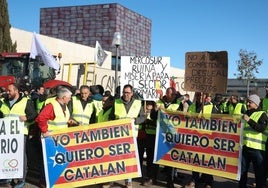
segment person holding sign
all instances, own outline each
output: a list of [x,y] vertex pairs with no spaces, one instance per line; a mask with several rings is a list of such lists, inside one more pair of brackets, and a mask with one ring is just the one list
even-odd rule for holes
[[266,113],[259,108],[260,103],[260,99],[258,95],[254,94],[248,97],[247,102],[247,106],[248,110],[242,117],[245,121],[244,125],[243,138],[242,160],[241,167],[241,177],[239,183],[239,188],[247,188],[247,176],[250,165],[252,161],[254,170],[256,183],[256,188],[261,188],[265,187],[266,179],[266,175],[267,169],[265,169],[265,152],[266,148],[265,144],[267,140],[268,136],[268,118]]
[[12,83],[8,85],[7,94],[7,98],[5,98],[2,105],[6,106],[5,107],[4,114],[5,117],[19,117],[20,121],[25,123],[24,124],[24,150],[23,157],[24,163],[23,172],[23,176],[17,183],[14,187],[15,188],[19,188],[24,186],[27,173],[27,152],[26,154],[27,149],[26,147],[29,140],[28,134],[29,130],[29,127],[35,123],[34,120],[37,115],[37,113],[35,109],[34,102],[27,97],[26,97],[20,92],[20,88],[18,84],[16,83]]
[[[45,106],[44,107],[39,114],[36,119],[36,121],[40,129],[42,136],[45,137],[50,136],[50,132],[56,130],[62,129],[64,128],[68,128],[68,124],[76,124],[77,122],[71,119],[70,118],[70,114],[69,110],[67,106],[70,100],[71,100],[72,92],[63,86],[58,86],[56,95],[58,96],[56,98],[52,98],[49,103]],[[41,185],[45,184],[44,175],[44,170],[42,165],[41,167],[41,176],[40,183]]]
[[73,96],[70,103],[68,103],[69,109],[71,109],[71,117],[80,125],[88,125],[90,124],[90,120],[93,112],[93,103],[91,99],[90,94],[91,94],[89,86],[85,85],[82,85],[80,88],[80,94]]
[[[207,94],[203,94],[203,97],[202,94],[203,93],[197,92],[195,94],[195,102],[190,105],[188,111],[190,113],[201,113],[205,115],[205,117],[209,117],[207,115],[219,113],[219,110],[212,104],[208,98],[209,97],[211,97]],[[213,181],[213,176],[209,174],[202,173],[200,177],[200,173],[198,172],[193,171],[192,174],[192,182],[188,183],[191,184],[195,184],[200,182],[201,183],[205,183],[205,187],[208,188],[212,187]],[[203,102],[203,100],[205,101],[207,102]]]
[[[175,89],[171,87],[170,87],[166,89],[166,93],[161,99],[156,102],[157,104],[157,108],[160,109],[164,109],[172,111],[175,111],[180,110],[180,103],[177,102],[177,94]],[[167,183],[167,187],[170,188],[174,188],[174,177],[175,171],[174,173],[174,168],[167,166],[165,166],[165,171],[167,175],[167,180],[166,178]]]
[[[135,126],[133,132],[135,132],[133,134],[136,138],[138,135],[139,124],[143,123],[146,119],[146,116],[142,104],[141,100],[133,98],[134,93],[133,92],[133,86],[132,86],[128,84],[123,86],[123,94],[121,98],[115,100],[113,108],[111,113],[109,117],[110,120],[113,120],[127,118],[132,118],[134,121]],[[132,181],[133,180],[129,179],[125,181],[126,187],[130,188],[131,186],[132,188]]]
[[[159,165],[153,163],[154,153],[155,143],[156,133],[157,121],[157,117],[156,102],[154,101],[144,101],[146,110],[146,114],[147,118],[144,123],[141,124],[142,127],[139,131],[139,133],[144,131],[145,135],[140,139],[138,134],[138,145],[140,162],[140,166],[142,167],[144,159],[143,158],[145,150],[146,150],[146,170],[147,176],[144,175],[146,174],[143,174],[142,181],[141,185],[145,186],[151,184],[156,185],[157,183],[157,177],[158,173]],[[146,177],[148,177],[148,182],[146,178]]]
[[72,124],[77,123],[73,121],[75,120],[70,119],[70,112],[67,106],[70,100],[71,100],[72,92],[66,88],[62,86],[57,90],[57,97],[44,107],[39,114],[36,119],[36,123],[37,122],[43,136],[45,137],[50,136],[50,132],[56,130],[69,127],[68,126],[68,124]]

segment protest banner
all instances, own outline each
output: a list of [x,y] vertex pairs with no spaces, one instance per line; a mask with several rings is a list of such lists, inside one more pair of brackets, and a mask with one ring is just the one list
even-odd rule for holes
[[0,155],[1,153],[0,162],[0,179],[5,179],[22,178],[23,176],[23,166],[24,160],[23,162],[24,150],[24,135],[23,131],[24,127],[24,123],[20,121],[19,122],[19,118],[1,118],[0,121]]
[[199,114],[191,114],[180,112],[159,111],[156,137],[156,141],[154,161],[155,163],[182,169],[210,174],[236,180],[239,180],[240,176],[241,147],[241,133],[242,123],[240,117],[236,116],[212,114],[209,119]]
[[169,79],[170,71],[170,57],[163,57],[141,56],[121,56],[121,80],[120,78],[121,85],[121,90],[124,85],[129,84],[133,86],[135,94],[141,99],[148,100],[158,100],[160,94],[164,94],[167,88],[170,87],[170,77]]
[[93,124],[89,126],[81,126],[68,128],[57,131],[53,131],[51,137],[42,138],[43,153],[46,179],[47,187],[76,187],[120,180],[137,177],[141,177],[141,169],[140,169],[137,145],[136,140],[133,136],[133,122],[129,119],[123,119],[103,123]]
[[228,59],[226,51],[222,51],[218,52],[186,52],[185,70],[184,89],[187,91],[201,92],[208,93],[226,93],[227,88],[228,70]]

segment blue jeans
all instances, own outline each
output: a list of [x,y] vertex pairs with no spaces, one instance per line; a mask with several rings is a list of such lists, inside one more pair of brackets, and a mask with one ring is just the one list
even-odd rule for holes
[[251,161],[253,164],[254,172],[255,174],[256,188],[262,188],[265,186],[266,178],[265,173],[266,175],[265,166],[265,151],[253,149],[254,148],[249,148],[245,146],[243,146],[242,155],[241,173],[241,177],[239,183],[239,188],[246,188],[246,187],[248,176],[247,176]]

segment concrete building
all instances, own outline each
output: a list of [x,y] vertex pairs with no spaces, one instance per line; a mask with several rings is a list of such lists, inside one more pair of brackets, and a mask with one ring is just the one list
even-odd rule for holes
[[228,79],[227,95],[230,95],[235,94],[241,97],[246,97],[247,95],[247,89],[249,92],[249,94],[257,94],[261,97],[264,97],[266,93],[265,88],[266,83],[268,83],[268,79],[259,79],[251,80],[248,85],[246,80],[230,79]]
[[[73,85],[79,87],[83,82],[84,78],[78,75],[79,69],[79,64],[90,63],[94,62],[95,46],[93,47],[83,45],[43,35],[38,35],[43,44],[49,52],[53,55],[62,54],[62,58],[60,59],[61,69],[60,73],[57,75],[56,79],[67,81]],[[90,85],[97,84],[101,84],[105,90],[109,90],[114,93],[114,85],[115,71],[111,69],[112,60],[112,53],[108,51],[105,52],[109,55],[108,56],[102,66],[96,65],[94,78],[94,82],[88,78],[86,84]],[[13,42],[17,41],[17,52],[30,52],[33,34],[33,33],[21,29],[11,28],[11,37]],[[182,94],[187,93],[183,90],[184,74],[184,70],[178,68],[170,67],[170,76],[175,77],[175,81],[177,88]],[[120,81],[120,70],[118,76]],[[90,66],[91,70],[94,67]],[[88,75],[89,77],[93,75]]]
[[151,20],[118,4],[114,3],[112,4],[103,4],[93,5],[75,6],[63,7],[45,8],[41,8],[40,17],[40,34],[88,46],[95,46],[96,41],[99,41],[103,49],[108,51],[115,52],[115,48],[112,44],[113,34],[120,31],[123,45],[120,45],[120,56],[150,56],[151,52]]

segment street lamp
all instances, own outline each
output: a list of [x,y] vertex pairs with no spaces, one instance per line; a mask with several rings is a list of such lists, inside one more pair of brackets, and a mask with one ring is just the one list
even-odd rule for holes
[[114,35],[112,43],[113,44],[111,45],[116,47],[116,52],[115,67],[115,90],[113,91],[116,91],[116,89],[118,86],[118,52],[119,46],[120,46],[122,41],[121,40],[121,36],[120,32],[115,32]]

